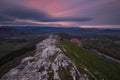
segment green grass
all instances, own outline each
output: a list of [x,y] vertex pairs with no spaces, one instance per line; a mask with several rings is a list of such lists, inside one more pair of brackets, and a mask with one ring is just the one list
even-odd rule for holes
[[120,45],[116,43],[114,43],[116,42],[110,39],[106,39],[102,38],[103,39],[92,38],[94,39],[90,39],[82,40],[82,43],[83,47],[90,49],[95,49],[100,52],[112,57],[116,58],[116,59],[120,60]]
[[18,39],[22,39],[26,40],[26,42],[22,42],[18,40],[15,40],[13,36],[13,40],[11,36],[11,38],[10,42],[6,40],[0,42],[0,59],[6,56],[10,53],[20,49],[28,45],[33,43],[34,42],[41,40],[41,38],[48,36],[48,34],[34,34],[30,35],[24,35],[18,36]]
[[66,67],[68,68],[66,69],[62,67],[59,67],[59,68],[58,72],[61,80],[73,80],[73,79],[70,72],[70,67]]
[[[100,56],[93,52],[89,50],[85,49],[81,47],[79,47],[66,40],[64,40],[60,42],[59,47],[61,48],[65,48],[67,52],[64,52],[70,59],[74,61],[79,69],[79,71],[81,71],[84,75],[85,71],[84,72],[83,68],[87,68],[91,73],[92,71],[92,73],[97,79],[98,80],[102,80],[103,77],[105,80],[120,80],[120,64],[117,63],[107,59],[101,56]],[[90,77],[91,79],[92,80],[94,79]]]
[[0,59],[5,56],[11,52],[19,49],[26,45],[28,43],[23,43],[11,42],[12,43],[8,42],[4,42],[0,44]]

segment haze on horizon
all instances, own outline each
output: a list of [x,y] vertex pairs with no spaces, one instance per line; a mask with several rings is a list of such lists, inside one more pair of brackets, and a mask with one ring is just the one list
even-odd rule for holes
[[80,26],[84,28],[86,27],[91,28],[120,28],[120,0],[82,0],[0,0],[0,25],[42,25],[47,25],[51,24],[73,26]]

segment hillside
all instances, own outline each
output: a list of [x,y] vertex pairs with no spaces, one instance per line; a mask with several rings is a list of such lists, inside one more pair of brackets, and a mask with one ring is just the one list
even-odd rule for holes
[[67,40],[61,38],[57,36],[50,36],[50,37],[36,44],[36,51],[34,56],[30,56],[23,59],[19,65],[12,69],[1,78],[1,80],[40,80],[120,80],[119,76],[120,72],[120,64],[117,63],[103,57],[98,55],[95,53],[91,51],[78,46],[74,44]]
[[94,80],[96,78],[98,80],[120,80],[119,73],[120,75],[120,64],[111,60],[112,59],[108,59],[103,56],[101,56],[94,52],[84,48],[76,46],[76,45],[67,40],[62,40],[60,43],[59,47],[62,49],[63,49],[64,53],[72,60],[74,61],[78,68],[81,73],[82,70],[84,74],[85,73],[84,70],[90,71],[92,73],[88,73],[94,75],[95,78],[93,79],[90,78],[90,80]]
[[36,49],[36,55],[34,56],[27,57],[23,59],[19,65],[11,70],[4,76],[3,75],[2,80],[11,80],[15,79],[20,80],[44,80],[42,79],[47,80],[62,80],[66,79],[70,80],[75,79],[73,80],[79,79],[83,80],[87,80],[88,77],[85,75],[80,74],[80,73],[77,68],[75,64],[66,56],[64,54],[58,47],[57,49],[56,43],[57,43],[56,39],[54,39],[51,35],[49,38],[44,40],[36,45],[37,46]]

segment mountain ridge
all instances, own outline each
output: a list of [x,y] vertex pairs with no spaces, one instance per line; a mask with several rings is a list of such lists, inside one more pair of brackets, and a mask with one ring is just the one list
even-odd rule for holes
[[[23,59],[19,65],[11,70],[0,79],[3,80],[15,80],[13,79],[22,80],[62,80],[66,78],[66,79],[75,80],[88,80],[88,76],[86,74],[82,75],[78,70],[74,62],[73,62],[65,55],[64,54],[61,50],[61,49],[56,46],[57,42],[58,41],[54,38],[58,36],[53,36],[51,35],[50,37],[44,40],[36,45],[36,52],[35,56],[30,56]],[[66,73],[64,76],[63,73]]]

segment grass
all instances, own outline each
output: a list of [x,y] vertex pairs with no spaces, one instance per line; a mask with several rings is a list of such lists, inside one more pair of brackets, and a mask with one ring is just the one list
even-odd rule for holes
[[26,45],[28,43],[23,43],[11,42],[12,43],[6,42],[4,42],[0,44],[0,59],[5,56],[9,54],[11,52],[19,49]]
[[[41,41],[41,39],[49,35],[48,34],[32,34],[32,35],[21,35],[21,36],[18,36],[18,40],[15,40],[14,37],[11,37],[11,40],[10,41],[5,40],[0,42],[0,59],[8,55],[8,54],[10,54],[10,53],[20,49],[30,44],[35,44],[35,42],[38,42]],[[23,39],[23,40],[26,40],[26,42],[23,41],[23,42],[22,41],[19,41],[19,39]],[[12,38],[13,38],[13,39]]]
[[54,78],[54,72],[51,65],[50,66],[48,69],[48,74],[49,76],[48,80],[53,80]]
[[92,39],[82,40],[82,43],[83,47],[90,49],[95,49],[100,52],[112,57],[117,59],[120,60],[120,45],[116,43],[114,43],[116,42],[110,39],[101,38],[103,39],[92,38],[94,39],[90,40]]
[[[1,77],[10,70],[14,67],[16,67],[19,63],[20,65],[21,60],[26,57],[29,56],[33,56],[35,53],[35,47],[36,43],[40,42],[41,41],[47,37],[45,36],[41,36],[43,37],[39,37],[38,39],[31,40],[33,41],[30,40],[26,42],[17,42],[11,41],[11,43],[9,43],[6,41],[2,42],[2,45],[0,45],[0,49],[1,47],[0,52],[0,57],[1,55],[0,60],[0,69],[1,73],[0,71],[0,77]],[[32,61],[34,61],[33,59]]]
[[59,67],[59,68],[58,72],[61,80],[73,80],[73,79],[70,72],[70,67],[69,67],[66,69],[62,67]]
[[[101,56],[100,56],[93,52],[89,50],[85,49],[81,47],[79,47],[66,40],[62,40],[59,45],[60,48],[65,48],[67,52],[65,52],[65,56],[66,55],[78,65],[76,66],[80,69],[78,70],[83,72],[81,73],[85,73],[85,70],[84,72],[83,68],[87,68],[91,73],[92,71],[92,73],[97,79],[98,80],[102,80],[104,77],[104,80],[120,80],[120,64],[117,63],[107,59]],[[91,79],[92,80],[94,79],[90,77]]]

